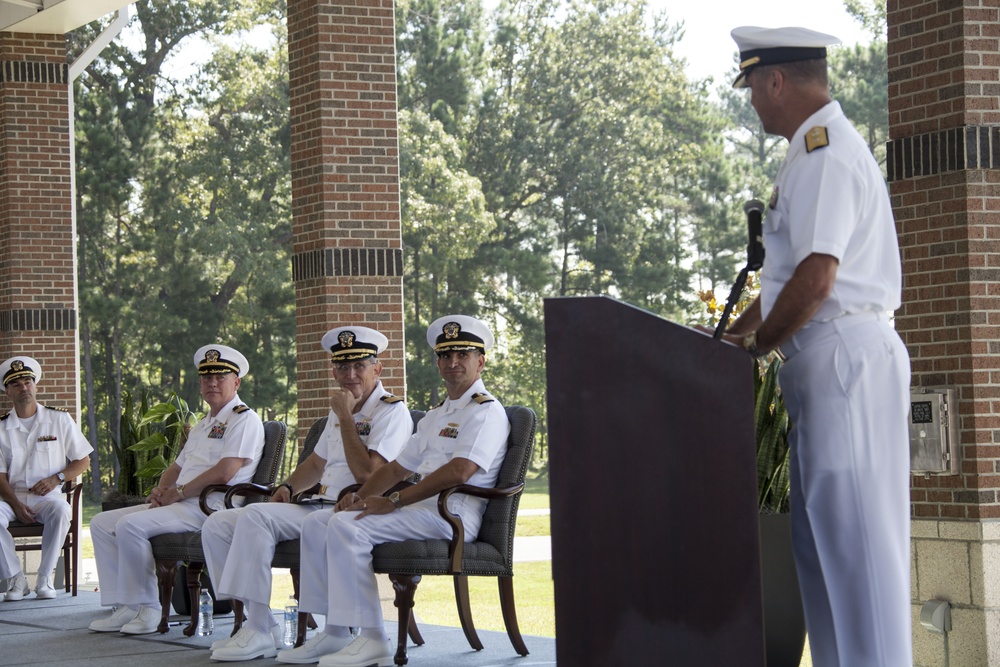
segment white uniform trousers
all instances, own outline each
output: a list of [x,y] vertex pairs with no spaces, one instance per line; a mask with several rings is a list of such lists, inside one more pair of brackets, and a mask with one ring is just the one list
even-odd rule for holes
[[99,579],[102,606],[122,605],[160,608],[160,603],[155,572],[155,564],[149,539],[157,535],[200,530],[206,518],[199,506],[197,498],[190,498],[167,506],[152,508],[146,504],[98,513],[91,521],[90,527]]
[[[28,495],[27,499],[22,501],[35,511],[36,521],[43,524],[41,557],[38,571],[40,576],[51,576],[68,532],[72,516],[72,508],[61,491],[55,490],[44,496]],[[14,511],[6,502],[0,501],[0,578],[10,578],[22,572],[20,561],[16,556],[14,540],[7,529],[8,524],[16,519]]]
[[383,622],[377,584],[372,567],[372,548],[377,544],[414,539],[450,539],[451,529],[434,508],[411,506],[383,515],[370,515],[356,521],[357,512],[319,513],[310,516],[303,525],[301,562],[302,590],[300,610],[326,615],[328,625],[347,627],[382,628]]
[[906,347],[885,319],[846,317],[825,324],[805,335],[812,341],[785,363],[780,371],[780,384],[792,423],[791,490],[792,533],[796,564],[804,605],[814,667],[898,667],[912,664],[910,598],[909,491],[909,451],[907,426],[910,368]]
[[217,512],[210,516],[202,528],[202,543],[206,557],[206,563],[217,594],[221,598],[229,598],[269,605],[272,591],[272,562],[276,544],[282,541],[300,538],[303,522],[312,514],[322,510],[332,514],[333,503],[301,505],[297,504],[260,502],[243,507]]

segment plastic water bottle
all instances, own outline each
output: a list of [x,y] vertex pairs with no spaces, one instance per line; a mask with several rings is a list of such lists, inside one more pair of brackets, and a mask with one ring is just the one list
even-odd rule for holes
[[213,608],[214,607],[213,600],[207,589],[203,588],[200,595],[199,602],[199,608],[197,632],[197,636],[207,636],[212,634],[214,629]]
[[288,647],[294,646],[297,638],[298,606],[294,595],[290,595],[288,603],[284,609],[284,624],[283,643]]

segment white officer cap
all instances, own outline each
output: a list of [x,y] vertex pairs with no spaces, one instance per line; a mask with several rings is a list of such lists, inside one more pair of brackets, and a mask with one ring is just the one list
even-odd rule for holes
[[822,58],[826,58],[827,53],[826,47],[841,43],[837,37],[800,27],[767,28],[752,26],[743,26],[732,29],[731,34],[740,52],[740,73],[733,84],[733,88],[747,88],[746,76],[753,67]]
[[427,333],[427,342],[437,354],[455,350],[468,350],[477,349],[483,352],[490,349],[494,343],[494,337],[488,326],[481,320],[466,315],[449,315],[436,319],[429,327]]
[[331,363],[337,363],[374,357],[385,350],[388,345],[388,338],[374,329],[362,326],[350,325],[332,329],[325,334],[322,339],[322,347],[331,353]]
[[194,362],[199,375],[218,374],[232,372],[241,378],[249,371],[249,365],[246,357],[232,347],[219,344],[211,344],[200,347],[194,356]]
[[4,388],[10,382],[17,379],[27,377],[31,378],[36,384],[41,380],[42,374],[40,364],[32,358],[25,356],[16,356],[5,360],[0,368],[3,374],[3,382]]

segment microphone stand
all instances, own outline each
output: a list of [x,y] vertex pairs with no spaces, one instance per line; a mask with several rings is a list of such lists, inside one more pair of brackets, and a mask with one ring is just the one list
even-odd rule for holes
[[716,339],[721,338],[726,328],[733,309],[740,298],[750,271],[757,271],[762,267],[764,256],[764,249],[762,243],[762,215],[764,207],[763,203],[755,199],[745,203],[744,210],[747,215],[748,221],[749,238],[747,251],[748,255],[747,263],[740,272],[732,287],[719,322],[712,337]]
[[740,297],[751,269],[748,263],[740,272],[732,287],[725,306],[720,320],[714,332],[713,338],[717,339],[721,338],[726,328],[733,309]]

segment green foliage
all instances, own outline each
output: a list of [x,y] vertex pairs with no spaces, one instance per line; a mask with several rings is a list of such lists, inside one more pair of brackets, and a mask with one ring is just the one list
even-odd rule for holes
[[[191,354],[202,344],[220,340],[241,350],[249,359],[252,373],[241,386],[241,399],[287,421],[295,409],[294,291],[291,278],[290,133],[284,3],[277,0],[220,0],[142,2],[125,36],[108,47],[75,84],[81,352],[85,393],[85,425],[100,455],[92,469],[95,497],[102,482],[111,484],[118,453],[92,435],[107,432],[114,443],[130,437],[119,433],[128,392],[149,391],[150,402],[167,401],[171,391],[190,405],[201,401]],[[212,37],[212,55],[201,63],[197,74],[185,81],[171,80],[164,65],[184,41]],[[97,22],[70,35],[70,52],[80,50],[103,27]],[[151,456],[143,474],[154,475],[170,459]],[[253,44],[239,32],[254,29]],[[272,39],[261,38],[269,25]]]
[[789,448],[788,437],[790,426],[788,415],[778,384],[778,374],[781,362],[775,355],[755,360],[754,388],[755,392],[755,414],[759,505],[762,512],[787,512],[789,508]]
[[887,44],[884,39],[867,45],[857,45],[837,49],[829,56],[831,93],[840,103],[844,112],[865,139],[869,149],[883,167],[886,159],[885,145],[889,135],[888,108],[888,67]]
[[181,449],[191,426],[197,421],[194,413],[189,410],[187,403],[174,393],[165,402],[150,405],[150,392],[144,389],[136,402],[130,392],[126,391],[123,398],[123,409],[120,419],[119,439],[112,440],[115,455],[120,467],[117,489],[119,494],[136,497],[145,497]]

